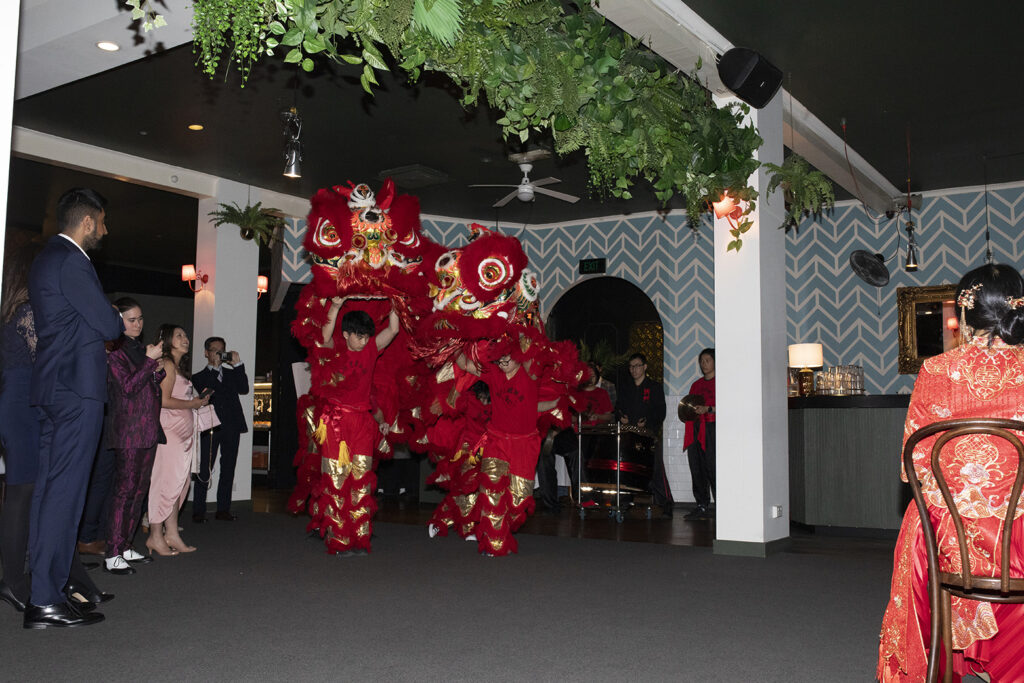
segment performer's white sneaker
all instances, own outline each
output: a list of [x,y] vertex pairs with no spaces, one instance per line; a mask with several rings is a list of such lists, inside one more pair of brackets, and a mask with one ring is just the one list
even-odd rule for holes
[[477,541],[477,538],[475,534],[470,534],[465,537],[466,542],[467,541],[473,541],[473,542]]
[[430,538],[434,538],[438,535],[439,531],[438,527],[431,522],[428,526],[428,534]]

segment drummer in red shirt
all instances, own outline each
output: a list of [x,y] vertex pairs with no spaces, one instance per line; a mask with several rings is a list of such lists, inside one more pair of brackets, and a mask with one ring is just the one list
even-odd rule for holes
[[492,412],[486,431],[480,468],[480,487],[477,503],[480,514],[477,532],[479,553],[490,556],[503,556],[517,551],[517,541],[511,534],[519,528],[533,509],[533,482],[541,440],[537,425],[538,413],[555,408],[557,401],[539,402],[539,381],[528,373],[532,361],[521,362],[514,354],[513,343],[506,341],[496,348],[492,346],[490,357],[499,356],[496,361],[479,365],[460,353],[456,362],[460,368],[481,378],[489,387]]
[[684,517],[689,520],[708,519],[714,515],[710,510],[711,499],[715,492],[716,453],[715,390],[715,361],[714,348],[705,348],[700,353],[698,359],[699,367],[703,376],[693,383],[689,393],[703,398],[704,405],[696,407],[697,419],[686,422],[684,446],[687,452],[691,475],[693,492],[697,503],[697,508]]

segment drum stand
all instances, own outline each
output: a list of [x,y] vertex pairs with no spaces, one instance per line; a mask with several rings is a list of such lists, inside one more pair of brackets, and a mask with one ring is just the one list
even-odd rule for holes
[[[622,435],[621,423],[616,421],[613,429],[607,426],[590,426],[586,427],[588,433],[599,434],[614,434],[616,443],[615,494],[615,504],[607,509],[609,517],[614,518],[617,523],[622,523],[624,519],[624,512],[634,505],[630,502],[623,506],[621,498],[622,494],[621,476],[622,468]],[[576,503],[581,521],[585,519],[587,508],[582,506],[582,481],[585,471],[583,467],[583,440],[584,426],[582,422],[582,415],[576,415],[578,443],[577,454],[577,482]],[[652,515],[651,506],[646,507],[646,518],[650,519]]]

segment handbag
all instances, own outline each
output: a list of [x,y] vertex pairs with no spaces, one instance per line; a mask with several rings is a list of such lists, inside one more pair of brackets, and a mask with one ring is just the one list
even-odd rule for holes
[[213,405],[208,404],[193,410],[195,413],[196,429],[200,432],[204,432],[212,429],[222,424],[217,416]]

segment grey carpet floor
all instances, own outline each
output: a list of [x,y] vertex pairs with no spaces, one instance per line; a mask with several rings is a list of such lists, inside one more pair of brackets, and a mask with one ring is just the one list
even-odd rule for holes
[[86,629],[24,631],[19,616],[0,603],[0,680],[13,681],[100,679],[119,681],[294,681],[317,680],[362,681],[873,681],[878,632],[891,572],[891,549],[836,540],[824,546],[760,559],[719,556],[706,549],[635,543],[521,535],[519,556],[487,559],[476,554],[475,545],[453,537],[432,539],[417,525],[377,524],[373,553],[361,558],[334,558],[304,535],[305,520],[279,514],[248,514],[235,523],[186,524],[185,539],[200,549],[192,555],[159,559],[128,578],[94,572],[94,581],[117,598],[102,607],[106,622]]

